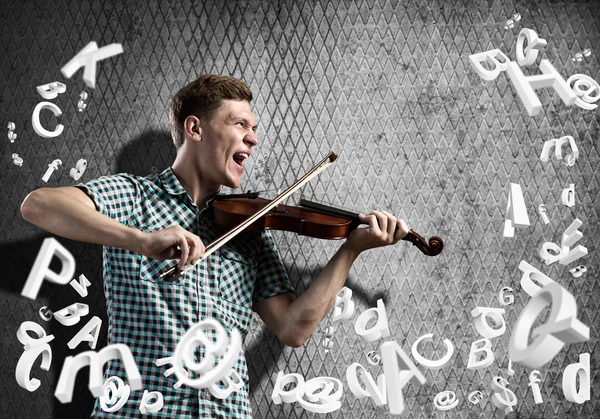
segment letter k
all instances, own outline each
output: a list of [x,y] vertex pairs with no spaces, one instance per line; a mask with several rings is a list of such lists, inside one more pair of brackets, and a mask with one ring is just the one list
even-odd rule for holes
[[96,62],[115,56],[122,53],[123,49],[121,44],[114,43],[106,46],[99,49],[95,41],[91,41],[74,57],[65,65],[61,68],[61,72],[65,78],[70,78],[80,67],[85,66],[83,78],[86,85],[91,88],[95,88]]

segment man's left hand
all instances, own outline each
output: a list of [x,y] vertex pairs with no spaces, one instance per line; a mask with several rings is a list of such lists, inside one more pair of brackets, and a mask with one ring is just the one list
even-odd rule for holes
[[359,218],[361,222],[368,225],[367,227],[358,228],[349,235],[347,240],[344,244],[345,247],[358,253],[372,248],[395,244],[407,235],[409,230],[404,220],[396,218],[395,216],[385,211],[373,211],[365,215],[360,214]]

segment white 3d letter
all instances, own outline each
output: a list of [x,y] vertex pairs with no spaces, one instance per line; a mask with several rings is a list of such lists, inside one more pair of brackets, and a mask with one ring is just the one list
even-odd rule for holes
[[[297,388],[297,400],[301,407],[308,411],[321,414],[328,413],[338,410],[341,406],[340,400],[342,396],[343,386],[340,380],[330,377],[317,377],[310,380],[306,381],[302,388]],[[306,394],[306,400],[303,398]]]
[[515,373],[514,369],[512,367],[512,361],[509,357],[509,360],[507,368],[507,372],[509,376],[513,376]]
[[50,321],[53,317],[53,312],[46,306],[44,306],[40,308],[39,313],[40,317],[45,321]]
[[[141,401],[139,407],[140,412],[145,415],[148,413],[156,413],[162,409],[164,405],[164,401],[162,393],[158,391],[148,392],[148,390],[144,390],[144,393]],[[154,400],[150,405],[149,403],[153,398]]]
[[[486,368],[490,366],[493,362],[495,360],[495,356],[491,349],[491,341],[487,338],[482,338],[482,339],[475,341],[471,344],[467,368],[470,369],[475,369]],[[483,353],[488,354],[480,360],[478,360],[478,355]],[[482,342],[483,346],[477,346]]]
[[587,272],[587,268],[585,266],[581,265],[578,266],[569,270],[573,277],[578,278],[584,273]]
[[[590,399],[590,353],[584,353],[579,355],[579,362],[567,366],[564,370],[562,384],[565,398],[571,402],[581,404]],[[579,377],[579,392],[576,388],[577,374]]]
[[64,93],[66,90],[66,85],[62,83],[58,82],[54,82],[38,86],[37,87],[37,91],[43,98],[48,100],[56,98],[60,93]]
[[575,205],[575,194],[574,185],[572,182],[567,189],[566,187],[562,192],[561,197],[561,201],[565,206],[572,207]]
[[432,333],[426,334],[420,337],[413,343],[412,348],[412,354],[417,363],[422,365],[427,368],[436,370],[441,368],[448,363],[452,356],[454,352],[454,346],[450,340],[446,338],[443,342],[446,347],[447,351],[445,355],[438,360],[431,360],[424,357],[418,352],[418,345],[421,341],[428,342],[432,342],[433,335]]
[[81,274],[79,277],[79,282],[75,279],[73,279],[70,283],[70,284],[78,293],[81,297],[87,297],[88,294],[87,287],[91,286],[91,284],[87,278],[86,279],[85,275]]
[[62,112],[58,106],[50,102],[40,102],[35,106],[32,116],[32,125],[35,132],[40,136],[44,138],[51,138],[59,136],[63,131],[64,127],[61,123],[57,125],[54,131],[49,131],[42,127],[41,123],[39,118],[41,110],[47,109],[53,112],[56,117],[62,115]]
[[577,217],[564,232],[561,239],[562,253],[569,252],[559,260],[560,265],[567,265],[580,258],[588,253],[587,248],[579,245],[572,250],[568,249],[584,236],[578,229],[583,224]]
[[492,378],[491,386],[494,392],[492,396],[492,401],[496,407],[503,410],[505,414],[513,411],[513,407],[517,405],[517,398],[513,391],[508,388],[508,381],[502,377],[496,376]]
[[511,182],[510,187],[509,196],[507,206],[507,211],[504,228],[503,237],[514,237],[515,226],[520,228],[529,226],[530,224],[522,192],[520,185]]
[[541,75],[525,76],[517,63],[513,62],[509,62],[507,72],[512,83],[527,111],[530,116],[534,116],[539,114],[542,108],[541,102],[533,89],[539,89],[543,87],[553,87],[559,95],[566,106],[570,106],[575,103],[577,96],[562,77],[547,59],[542,59],[540,65]]
[[534,283],[534,280],[543,286],[547,285],[551,283],[556,283],[552,279],[547,276],[543,274],[538,270],[526,262],[527,261],[522,260],[518,267],[523,273],[520,283],[522,288],[528,295],[532,297],[540,291],[541,287]]
[[244,386],[244,382],[235,369],[231,369],[229,373],[225,375],[221,381],[226,383],[225,388],[221,388],[217,383],[211,384],[208,388],[212,395],[217,398],[221,399],[225,399],[229,397],[232,393],[240,390]]
[[99,397],[103,395],[103,381],[102,372],[104,364],[111,359],[116,359],[120,358],[130,385],[132,390],[142,390],[142,380],[134,359],[129,348],[123,344],[114,344],[102,348],[99,352],[92,351],[88,351],[80,353],[75,356],[69,356],[65,360],[54,395],[62,404],[71,402],[74,384],[77,373],[80,369],[88,365],[90,366],[89,377],[89,389],[94,397]]
[[[79,180],[85,171],[87,167],[87,160],[83,159],[79,159],[76,164],[75,168],[71,168],[69,175],[71,177],[75,180]],[[81,281],[81,276],[80,279]],[[88,286],[90,285],[89,283]]]
[[[529,368],[538,368],[551,361],[566,343],[575,343],[589,340],[589,327],[576,319],[577,309],[575,298],[566,290],[557,283],[550,283],[533,296],[521,313],[513,329],[509,345],[509,358]],[[529,336],[533,324],[541,312],[551,304],[551,313],[546,323],[536,328],[532,334],[534,340],[532,344],[528,346]]]
[[548,162],[549,158],[549,154],[554,147],[555,158],[561,160],[562,158],[562,148],[564,144],[569,143],[571,149],[571,153],[566,156],[566,161],[573,161],[577,159],[579,155],[578,149],[574,140],[572,136],[567,135],[560,138],[556,139],[549,140],[544,143],[540,158],[542,162]]
[[514,295],[508,295],[506,298],[504,295],[505,292],[510,292],[511,294],[514,290],[510,287],[503,287],[500,291],[498,296],[498,300],[500,304],[504,306],[513,304],[514,302]]
[[[477,307],[471,311],[471,315],[475,318],[474,322],[476,330],[484,337],[489,339],[500,336],[505,332],[506,328],[505,320],[502,316],[505,312],[505,310],[500,308]],[[498,328],[496,329],[492,328],[488,322],[487,317],[491,318],[494,323]]]
[[43,355],[40,367],[43,371],[48,371],[51,365],[52,359],[52,353],[51,348],[48,344],[44,344],[24,352],[19,359],[15,372],[15,377],[19,386],[31,392],[32,392],[38,389],[41,383],[37,378],[30,378],[31,369],[34,363],[41,353]]
[[370,351],[366,354],[367,360],[367,362],[371,365],[376,366],[381,364],[381,356],[375,351]]
[[[489,81],[493,80],[503,71],[507,69],[507,65],[509,61],[508,57],[499,49],[495,49],[484,52],[469,55],[469,61],[471,66],[478,75],[483,79]],[[492,68],[494,69],[490,70],[485,69],[481,63],[485,61]],[[501,57],[501,61],[498,61],[497,57]]]
[[468,395],[468,400],[473,404],[478,404],[481,399],[483,398],[483,394],[481,393],[482,392],[477,390],[472,392]]
[[458,405],[459,401],[456,397],[456,394],[452,391],[443,391],[437,394],[434,399],[434,406],[439,410],[443,411],[452,409]]
[[[282,402],[289,403],[297,402],[298,393],[303,393],[305,380],[300,374],[294,373],[284,374],[281,370],[277,376],[271,397],[275,404],[281,404]],[[287,385],[292,383],[296,386],[290,390],[283,390]]]
[[[220,380],[232,369],[241,349],[241,334],[236,328],[232,328],[230,340],[226,329],[215,319],[204,319],[191,327],[185,334],[177,345],[174,356],[174,365],[176,376],[188,386],[195,388],[205,388]],[[201,348],[206,349],[200,362],[196,362],[195,352]],[[198,373],[198,378],[192,378],[186,375],[184,368],[184,363],[188,370]],[[205,334],[210,330],[215,330],[215,341]],[[218,365],[214,365],[215,358],[219,359]]]
[[[54,335],[47,335],[44,329],[38,324],[34,322],[30,321],[24,321],[20,326],[16,334],[18,339],[24,347],[24,351],[28,351],[40,345],[48,343],[54,339]],[[37,334],[38,338],[33,338],[26,332],[31,331]]]
[[[600,100],[600,85],[595,80],[588,76],[583,74],[574,74],[567,81],[569,87],[574,80],[575,82],[572,88],[573,91],[578,97],[574,104],[586,110],[592,110],[596,109],[598,105],[592,103]],[[598,93],[594,96],[592,96],[595,90]],[[581,88],[582,84],[586,89]]]
[[530,383],[527,385],[531,387],[534,398],[535,404],[539,404],[543,403],[543,401],[539,385],[537,383],[541,382],[539,376],[540,374],[538,370],[533,370],[529,375],[529,382]]
[[57,321],[63,325],[67,326],[71,326],[77,324],[80,320],[82,316],[86,316],[89,312],[89,308],[87,304],[79,303],[75,303],[54,313],[54,317]]
[[351,298],[352,296],[352,290],[347,287],[343,287],[337,294],[332,319],[332,323],[343,320],[349,319],[354,313],[355,305]]
[[67,346],[71,349],[76,348],[80,343],[84,341],[88,341],[88,344],[91,349],[95,349],[97,341],[101,328],[102,322],[100,318],[95,316],[68,342]]
[[544,224],[549,224],[550,222],[550,221],[547,215],[547,211],[545,206],[544,204],[540,204],[538,208],[538,212]]
[[[15,377],[19,386],[31,392],[35,391],[41,384],[37,378],[30,379],[31,368],[39,355],[43,354],[41,365],[41,370],[48,371],[51,365],[52,359],[52,350],[48,343],[54,339],[54,335],[46,335],[45,330],[38,324],[30,321],[26,321],[22,323],[17,331],[17,339],[23,344],[25,352],[21,356],[17,364],[15,372]],[[39,337],[33,338],[28,335],[28,331],[34,332]]]
[[[372,376],[360,363],[355,362],[346,369],[346,378],[350,389],[357,399],[361,399],[370,396],[378,407],[387,403],[385,374],[379,375],[376,383]],[[366,388],[361,385],[361,382],[365,384]],[[360,374],[360,382],[358,376]]]
[[391,414],[402,414],[404,407],[402,389],[409,381],[415,385],[420,383],[422,386],[426,381],[426,379],[398,344],[396,341],[389,341],[381,344],[381,352],[383,363],[383,368],[386,382],[389,410]]
[[115,56],[122,53],[123,49],[121,44],[114,43],[98,49],[96,42],[92,41],[85,46],[82,50],[65,65],[61,68],[61,72],[65,78],[70,78],[80,67],[85,66],[83,78],[86,85],[91,88],[95,88],[96,76],[96,62]]
[[[36,299],[40,288],[44,280],[64,285],[68,283],[73,276],[75,269],[75,261],[71,253],[53,238],[50,237],[45,239],[34,263],[21,294],[23,296],[32,299]],[[57,274],[49,269],[51,261],[55,255],[61,260],[62,264],[61,272]]]
[[100,406],[104,412],[116,412],[128,401],[131,390],[130,386],[124,383],[122,379],[116,376],[112,376],[103,384],[103,394],[99,399]]
[[[173,365],[174,363],[174,357],[172,356],[170,357],[164,357],[156,360],[155,363],[156,366],[162,366],[169,363]],[[165,371],[163,375],[167,377],[175,373],[175,367],[171,367]],[[176,389],[180,387],[183,383],[183,381],[179,380],[172,386]],[[185,378],[189,377],[189,374],[184,369],[182,372]]]
[[[538,253],[547,265],[551,264],[557,261],[562,265],[566,265],[588,254],[587,248],[579,245],[574,249],[570,251],[570,247],[582,238],[583,234],[577,229],[583,224],[577,217],[565,231],[562,236],[561,247],[551,242],[545,242],[540,249]],[[550,254],[547,250],[552,250],[555,254]]]
[[[518,36],[516,46],[516,53],[517,61],[520,66],[525,66],[532,65],[537,58],[539,50],[540,50],[547,45],[546,39],[538,38],[537,33],[533,30],[526,28],[522,28]],[[525,38],[528,44],[524,51],[523,49]]]
[[[376,340],[382,337],[386,337],[390,336],[387,316],[384,303],[382,299],[377,300],[377,307],[365,310],[357,319],[355,323],[355,332],[369,342]],[[367,330],[366,326],[371,319],[376,319],[376,324],[371,328]]]

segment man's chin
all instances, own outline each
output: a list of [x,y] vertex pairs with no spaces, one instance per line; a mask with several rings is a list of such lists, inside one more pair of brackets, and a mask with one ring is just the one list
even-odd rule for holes
[[228,179],[226,184],[225,182],[223,185],[232,189],[236,189],[240,187],[241,185],[241,179]]

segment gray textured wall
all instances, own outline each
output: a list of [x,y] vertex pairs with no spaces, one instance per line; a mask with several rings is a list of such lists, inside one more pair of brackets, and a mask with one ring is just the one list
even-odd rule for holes
[[[53,322],[43,326],[57,337],[51,371],[32,369],[43,385],[32,394],[16,385],[14,370],[22,351],[14,333],[25,319],[42,323],[36,312],[43,304],[57,310],[77,300],[71,288],[45,284],[36,302],[19,295],[43,239],[49,235],[21,219],[18,206],[29,191],[46,185],[40,180],[49,162],[59,157],[64,163],[47,185],[60,187],[74,183],[67,172],[82,157],[89,162],[83,181],[121,171],[143,174],[169,166],[174,156],[167,130],[167,107],[172,93],[201,73],[222,73],[244,78],[255,92],[254,112],[259,122],[260,146],[253,156],[242,190],[285,188],[331,149],[341,155],[335,165],[304,188],[306,197],[363,211],[378,207],[395,213],[421,234],[442,236],[447,247],[439,257],[428,258],[404,242],[392,248],[371,250],[356,262],[348,280],[357,302],[357,314],[385,299],[392,335],[408,354],[416,338],[428,332],[451,339],[457,350],[449,365],[438,371],[423,370],[428,383],[405,388],[406,417],[504,417],[491,402],[490,377],[506,374],[509,335],[528,298],[520,286],[519,261],[526,260],[567,288],[577,299],[579,319],[592,329],[589,342],[568,345],[541,370],[544,404],[535,406],[528,382],[529,369],[516,365],[509,384],[518,397],[518,417],[599,417],[599,377],[597,253],[599,193],[598,112],[565,106],[551,89],[538,91],[544,109],[538,117],[528,117],[505,73],[492,82],[483,82],[468,66],[468,55],[498,47],[514,60],[516,35],[523,26],[533,29],[549,43],[542,53],[565,78],[579,72],[600,80],[598,51],[600,6],[597,1],[360,1],[139,2],[61,1],[50,2],[4,1],[0,10],[0,113],[3,127],[10,121],[17,123],[17,142],[0,141],[0,261],[1,354],[0,417],[84,417],[93,407],[85,374],[78,378],[76,401],[63,406],[52,396],[72,331]],[[306,378],[328,375],[345,380],[345,368],[356,360],[366,366],[365,353],[382,342],[364,343],[354,332],[351,322],[343,323],[335,337],[335,347],[328,356],[319,347],[320,333],[297,350],[282,346],[257,318],[246,344],[250,367],[253,412],[257,418],[309,416],[297,405],[274,405],[270,398],[277,371],[298,372]],[[466,370],[470,344],[479,337],[469,313],[476,305],[498,307],[497,293],[505,285],[515,289],[516,304],[506,307],[507,332],[492,342],[497,361],[484,370]],[[340,244],[276,233],[282,255],[297,289],[303,290]],[[66,81],[59,69],[92,39],[102,45],[121,42],[125,53],[99,63],[95,90],[84,88],[81,71]],[[543,265],[535,249],[545,241],[556,241],[575,217],[583,221],[581,242],[590,253],[572,266]],[[44,116],[43,122],[50,126],[60,121],[66,128],[61,136],[43,140],[31,129],[31,111],[41,99],[34,86],[58,80],[67,84],[67,92],[54,101],[64,112],[60,118]],[[90,311],[105,319],[101,280],[101,248],[60,239],[76,257],[77,271],[91,279]],[[562,371],[585,351],[591,353],[592,399],[580,406],[567,401],[562,392]],[[501,237],[510,181],[521,185],[532,225],[510,239]],[[538,158],[544,141],[572,134],[581,153],[574,167],[567,167],[555,160],[543,164]],[[342,408],[331,417],[387,417],[387,409],[355,398],[345,384]],[[454,390],[461,403],[449,412],[434,411],[432,398],[442,390]],[[560,204],[560,192],[574,182],[577,202],[572,209]],[[87,110],[77,113],[77,100],[82,89],[91,93]],[[476,388],[485,394],[481,405],[470,405],[465,397]],[[545,203],[552,224],[542,225],[536,212],[539,204]],[[579,64],[572,62],[571,56],[589,46],[594,53]],[[590,271],[577,280],[567,270],[580,262]],[[516,11],[523,17],[513,30],[504,30],[504,23]],[[12,165],[11,154],[17,152],[25,161],[23,168]]]

